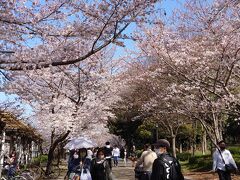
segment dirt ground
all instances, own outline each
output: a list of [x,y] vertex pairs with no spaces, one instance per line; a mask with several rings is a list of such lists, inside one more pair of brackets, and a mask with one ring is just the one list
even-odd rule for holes
[[[186,179],[193,180],[218,180],[218,176],[217,173],[201,172],[188,172],[190,173],[185,173],[184,176]],[[240,180],[240,176],[232,175],[232,180]]]

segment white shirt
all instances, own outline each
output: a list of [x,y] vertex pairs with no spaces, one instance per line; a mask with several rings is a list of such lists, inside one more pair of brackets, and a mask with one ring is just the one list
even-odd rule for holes
[[141,166],[139,165],[143,164],[143,170],[146,171],[150,171],[151,173],[152,169],[152,166],[155,159],[157,159],[157,154],[150,149],[149,149],[145,151],[144,150],[141,156],[136,165],[136,167]]
[[114,148],[112,152],[112,155],[115,157],[119,157],[120,156],[120,152],[119,148]]
[[[225,171],[226,169],[225,170],[225,165],[223,161],[224,158],[225,163],[227,164],[231,164],[237,169],[236,163],[235,162],[230,152],[231,151],[224,149],[226,150],[221,151],[221,154],[220,153],[218,149],[216,149],[213,155],[213,169],[214,171],[218,169],[221,170]],[[222,158],[223,155],[223,159]],[[222,157],[221,155],[222,154]]]

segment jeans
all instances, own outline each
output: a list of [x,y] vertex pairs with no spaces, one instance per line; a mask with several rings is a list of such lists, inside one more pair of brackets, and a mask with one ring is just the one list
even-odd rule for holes
[[14,176],[16,172],[16,166],[14,165],[10,165],[7,173],[8,178],[14,177]]
[[116,156],[113,157],[114,161],[114,165],[117,166],[118,166],[118,157]]
[[217,171],[219,178],[219,180],[231,180],[231,174],[229,172],[223,171],[218,169]]

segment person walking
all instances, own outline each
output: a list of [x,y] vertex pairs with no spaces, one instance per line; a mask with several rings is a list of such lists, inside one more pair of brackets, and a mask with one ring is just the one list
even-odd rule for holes
[[136,164],[136,167],[139,167],[141,164],[143,167],[143,171],[140,176],[140,180],[149,180],[151,176],[152,170],[152,166],[155,159],[157,159],[157,154],[151,150],[151,146],[150,144],[146,144],[144,147],[144,150]]
[[80,158],[79,150],[77,149],[73,149],[75,150],[72,150],[71,149],[69,158],[68,163],[68,169],[67,173],[65,177],[66,178],[70,177],[71,172],[72,173],[75,173],[77,169],[77,168],[80,164],[81,159]]
[[124,165],[127,166],[127,150],[128,149],[124,148],[124,156],[123,157]]
[[218,142],[218,146],[213,154],[213,171],[218,173],[219,179],[220,180],[231,180],[231,172],[226,169],[226,165],[227,166],[231,167],[232,171],[238,171],[238,168],[232,156],[232,155],[229,150],[226,149],[226,144],[223,140]]
[[120,151],[118,147],[116,146],[118,145],[115,145],[112,152],[114,162],[114,166],[118,166],[118,159],[120,155]]
[[130,151],[129,158],[132,162],[132,167],[135,167],[137,158],[136,149],[135,145],[133,145]]
[[104,152],[105,157],[109,164],[111,170],[112,168],[112,152],[113,148],[111,147],[110,142],[106,141],[108,142],[105,143]]
[[181,167],[179,163],[175,157],[171,156],[168,152],[170,148],[170,143],[165,139],[159,139],[155,145],[155,152],[157,153],[158,157],[156,160],[155,158],[152,168],[151,180],[184,180],[184,177],[181,171]]
[[108,161],[109,163],[109,161],[105,159],[104,150],[104,149],[99,148],[97,153],[97,157],[92,160],[91,169],[91,174],[92,180],[112,180],[112,173]]

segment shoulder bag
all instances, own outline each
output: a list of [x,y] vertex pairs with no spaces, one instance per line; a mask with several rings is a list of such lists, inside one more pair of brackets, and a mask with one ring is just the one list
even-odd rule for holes
[[228,164],[227,165],[224,159],[220,149],[217,148],[221,156],[223,162],[225,166],[226,172],[233,173],[237,172],[236,171],[236,169],[233,164],[230,163]]

